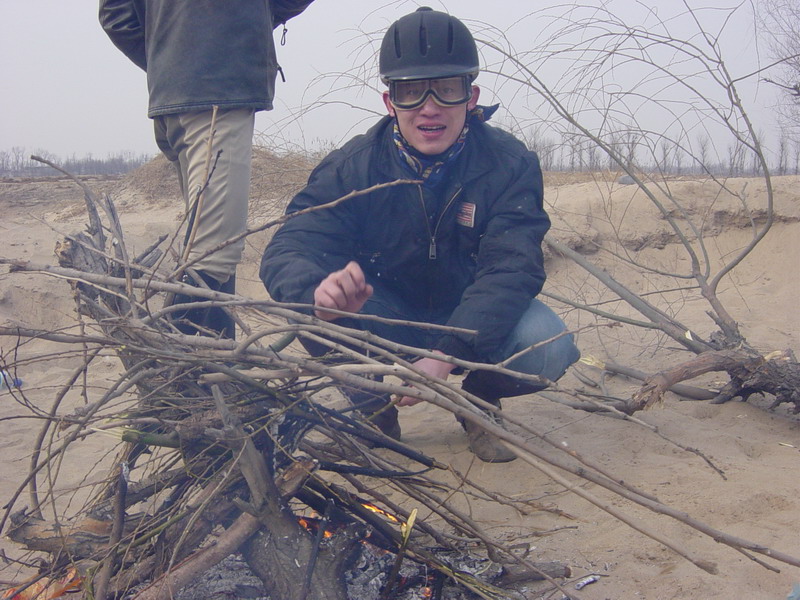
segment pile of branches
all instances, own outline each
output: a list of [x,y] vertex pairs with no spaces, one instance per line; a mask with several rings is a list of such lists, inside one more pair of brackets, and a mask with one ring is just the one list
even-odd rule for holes
[[[433,380],[414,370],[413,359],[430,354],[315,319],[299,307],[194,288],[175,282],[187,263],[166,277],[157,275],[164,256],[159,240],[138,257],[129,257],[113,204],[84,188],[89,219],[87,231],[63,241],[58,249],[60,267],[13,261],[11,270],[44,272],[70,280],[84,327],[81,335],[16,328],[2,333],[80,345],[87,358],[58,393],[49,411],[38,411],[44,423],[35,444],[29,475],[6,505],[1,526],[12,540],[43,555],[39,578],[49,584],[81,585],[92,599],[134,597],[139,600],[167,598],[233,552],[241,552],[271,598],[286,600],[345,600],[350,596],[344,574],[359,556],[366,542],[394,555],[393,565],[379,584],[380,597],[398,597],[399,570],[403,560],[421,564],[436,575],[431,594],[440,594],[445,582],[483,598],[520,598],[511,582],[546,578],[553,585],[571,573],[563,564],[536,562],[525,552],[496,541],[449,500],[457,485],[458,493],[523,509],[496,490],[487,489],[445,464],[383,434],[356,411],[331,404],[331,391],[348,387],[417,397],[474,423],[503,440],[524,462],[712,574],[718,566],[627,518],[621,511],[574,482],[579,478],[660,514],[668,515],[768,566],[753,554],[800,566],[800,559],[721,532],[663,504],[508,414],[506,420],[564,453],[555,459],[524,436],[499,427],[476,409],[496,410],[452,383]],[[58,505],[51,474],[81,439],[112,430],[120,433],[122,442],[103,482],[81,509],[70,514]],[[166,295],[196,295],[194,307],[219,306],[231,311],[243,332],[238,341],[180,334],[169,315],[183,307],[163,301]],[[125,368],[111,387],[79,409],[65,415],[59,408],[70,387],[87,372],[93,360],[113,351]],[[491,580],[462,570],[430,549],[435,547],[462,554],[467,546],[491,564],[503,565]],[[328,346],[330,354],[315,360],[286,349],[297,335]],[[576,404],[623,414],[612,401]],[[452,359],[460,368],[506,370],[502,365],[480,365]],[[41,495],[38,484],[46,472],[48,489]],[[318,522],[315,532],[306,527],[309,516]],[[415,519],[422,509],[429,517]],[[45,440],[57,438],[46,450]]]
[[[98,199],[84,186],[89,214],[88,229],[57,244],[58,267],[15,262],[11,271],[44,271],[70,280],[83,325],[81,335],[14,328],[14,335],[82,345],[87,358],[57,395],[37,439],[28,478],[11,497],[0,525],[12,540],[45,556],[31,585],[82,585],[94,599],[132,597],[142,600],[169,597],[235,551],[241,553],[272,599],[343,600],[349,597],[345,574],[369,544],[397,557],[376,588],[383,597],[397,597],[402,561],[424,565],[441,588],[452,585],[485,598],[511,597],[500,576],[511,573],[514,581],[566,577],[570,569],[558,563],[536,561],[495,541],[447,499],[455,492],[513,505],[511,500],[474,482],[451,467],[381,433],[352,406],[336,406],[334,390],[350,387],[384,393],[407,393],[452,406],[452,412],[474,420],[485,420],[456,387],[440,389],[412,369],[410,349],[320,321],[284,305],[250,300],[175,283],[180,272],[156,278],[163,238],[136,257],[129,256],[111,198]],[[122,440],[101,485],[75,514],[63,514],[56,506],[51,475],[84,438],[113,430]],[[238,342],[206,335],[188,336],[178,332],[169,314],[186,308],[163,299],[180,293],[197,297],[192,308],[214,305],[230,310],[243,332]],[[66,415],[59,408],[66,394],[97,358],[114,352],[124,370],[102,395]],[[493,581],[463,571],[441,556],[460,556],[477,545],[485,549],[475,557],[507,568],[490,569]],[[315,360],[284,348],[299,334],[329,345],[330,354]],[[315,519],[322,522],[313,532],[307,523]],[[11,391],[25,404],[24,390]],[[47,492],[38,491],[41,479],[47,480]],[[431,517],[414,519],[424,509]],[[252,328],[248,315],[261,326]]]

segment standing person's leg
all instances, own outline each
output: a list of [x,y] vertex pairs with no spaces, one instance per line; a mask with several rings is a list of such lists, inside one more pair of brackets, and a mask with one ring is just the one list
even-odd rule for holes
[[[218,110],[213,126],[214,132],[211,150],[208,144],[212,129],[213,110],[162,116],[155,119],[156,141],[166,156],[176,165],[187,210],[190,215],[186,238],[189,260],[198,259],[192,266],[210,289],[231,293],[235,292],[235,273],[245,244],[242,239],[211,252],[222,243],[239,235],[246,229],[252,155],[252,140],[254,125],[254,111],[249,109]],[[234,337],[234,322],[225,311],[218,309],[191,309],[178,316],[183,323],[178,327],[186,333],[191,334],[203,329],[215,331],[226,337]],[[192,297],[177,297],[174,303],[190,302]],[[183,280],[198,286],[187,273]]]
[[181,139],[177,147],[180,163],[185,172],[187,208],[194,207],[189,232],[189,260],[200,257],[194,268],[213,277],[222,283],[235,273],[244,248],[244,239],[239,240],[209,254],[219,244],[235,237],[246,229],[252,157],[252,140],[254,128],[254,111],[250,109],[218,110],[214,126],[213,143],[209,154],[208,141],[211,130],[212,111],[178,114]]
[[[580,353],[571,334],[566,333],[566,326],[556,314],[539,300],[534,299],[505,343],[494,356],[487,357],[486,362],[497,363],[533,346],[538,346],[513,360],[507,368],[523,373],[541,376],[550,381],[555,381],[562,377],[569,366],[579,359]],[[499,408],[501,398],[530,394],[546,388],[546,384],[540,384],[489,371],[473,371],[468,374],[462,385],[462,389]],[[478,457],[487,462],[506,462],[517,458],[500,441],[481,428],[467,421],[462,421],[472,450]],[[487,415],[498,423],[496,416]]]

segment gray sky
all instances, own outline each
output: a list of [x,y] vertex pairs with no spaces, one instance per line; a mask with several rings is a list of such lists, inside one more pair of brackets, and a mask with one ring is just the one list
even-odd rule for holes
[[[146,116],[147,100],[145,74],[126,59],[109,41],[97,22],[97,0],[1,0],[0,5],[0,64],[4,90],[0,104],[0,151],[23,145],[28,152],[46,150],[61,157],[90,154],[101,156],[122,151],[156,153],[151,122]],[[378,95],[371,90],[334,92],[325,97],[337,103],[320,106],[300,120],[286,120],[333,87],[351,87],[349,79],[319,78],[325,74],[358,73],[358,64],[372,66],[372,47],[366,45],[369,32],[381,32],[390,22],[424,4],[452,12],[478,31],[477,22],[485,22],[506,31],[518,49],[529,49],[547,25],[532,9],[555,3],[524,0],[455,0],[420,2],[409,0],[316,0],[304,14],[289,23],[287,45],[277,49],[288,82],[278,82],[275,111],[259,114],[256,127],[281,143],[310,147],[322,141],[332,145],[367,127],[363,120],[384,109]],[[754,70],[758,59],[752,47],[752,24],[745,16],[730,26],[729,66],[738,75]],[[752,108],[761,128],[771,135],[770,106],[774,96],[768,89],[747,85],[745,100]],[[484,75],[477,82],[485,87],[482,100],[502,101],[504,107],[522,102],[518,91],[509,86],[500,88],[492,77]],[[654,0],[644,4],[666,13],[681,3],[676,0]],[[632,17],[641,6],[631,0],[615,3],[630,9]],[[705,5],[732,6],[734,0],[709,0]],[[558,74],[549,70],[549,85],[559,87]],[[531,114],[538,110],[527,102],[521,112]],[[371,86],[379,85],[373,69],[369,71]],[[705,12],[703,17],[714,23],[714,12]],[[510,119],[500,111],[499,119]]]

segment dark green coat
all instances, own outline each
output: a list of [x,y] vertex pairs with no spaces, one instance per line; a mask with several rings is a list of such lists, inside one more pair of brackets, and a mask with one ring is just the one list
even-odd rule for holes
[[274,87],[278,66],[273,38],[273,28],[302,12],[314,0],[100,0],[99,19],[110,40],[132,61],[147,72],[150,117],[210,109],[215,105],[223,109],[251,108],[255,110],[269,110],[273,107]]

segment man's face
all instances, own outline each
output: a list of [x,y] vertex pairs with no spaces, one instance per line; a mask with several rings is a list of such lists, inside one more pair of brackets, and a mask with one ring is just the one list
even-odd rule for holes
[[421,153],[427,155],[435,155],[443,153],[455,143],[464,127],[467,113],[477,105],[480,89],[476,86],[472,86],[472,96],[467,102],[453,106],[443,106],[437,103],[431,94],[422,105],[413,109],[404,109],[396,108],[391,102],[388,91],[383,92],[383,99],[390,116],[396,117],[401,133],[411,146]]

